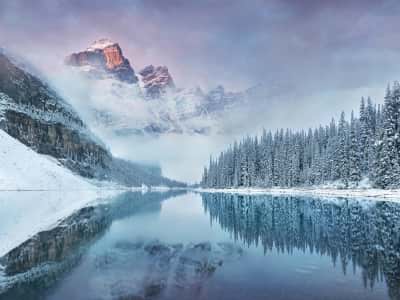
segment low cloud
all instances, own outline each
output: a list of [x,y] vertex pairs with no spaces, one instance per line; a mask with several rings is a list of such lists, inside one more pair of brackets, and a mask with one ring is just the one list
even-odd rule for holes
[[[215,0],[193,1],[174,0],[170,1],[143,0],[89,1],[66,0],[5,0],[0,2],[0,45],[9,48],[30,60],[50,78],[60,83],[63,79],[62,62],[66,55],[86,48],[92,41],[102,37],[107,37],[118,41],[136,71],[148,64],[167,65],[177,85],[181,87],[202,86],[205,90],[222,83],[228,90],[239,91],[260,83],[275,92],[258,99],[255,106],[226,118],[243,121],[225,123],[230,132],[221,139],[194,140],[190,137],[171,137],[167,140],[133,142],[127,154],[117,140],[115,147],[120,154],[143,160],[156,160],[158,153],[152,153],[145,149],[158,149],[167,159],[159,159],[167,166],[184,160],[176,177],[166,166],[165,170],[176,178],[195,178],[193,169],[205,163],[209,153],[215,153],[235,137],[265,128],[318,126],[327,123],[332,116],[338,116],[341,110],[358,109],[360,96],[372,96],[373,100],[381,103],[387,83],[397,79],[400,69],[398,62],[400,50],[400,41],[397,30],[399,24],[400,2],[393,0],[316,1],[265,0],[243,1]],[[69,96],[71,102],[79,109],[85,102],[80,83],[71,81],[67,85],[77,94]],[[185,158],[179,155],[182,148],[173,145],[186,145],[188,154]]]

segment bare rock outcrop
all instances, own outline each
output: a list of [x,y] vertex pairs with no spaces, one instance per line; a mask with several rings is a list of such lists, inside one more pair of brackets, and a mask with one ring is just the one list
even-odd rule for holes
[[89,74],[96,77],[112,76],[124,82],[131,83],[136,83],[138,80],[132,67],[128,59],[124,57],[122,50],[119,44],[107,39],[102,39],[94,42],[90,47],[83,51],[72,54],[66,57],[65,62],[67,65],[79,67],[86,67]]

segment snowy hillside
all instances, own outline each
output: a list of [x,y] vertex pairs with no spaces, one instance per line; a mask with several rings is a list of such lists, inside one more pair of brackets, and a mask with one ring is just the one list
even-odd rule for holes
[[[61,165],[55,159],[48,156],[40,155],[7,134],[0,129],[0,242],[0,257],[4,254],[37,232],[52,226],[68,215],[104,194],[116,193],[116,191],[109,192],[98,189],[93,185]],[[23,190],[27,192],[12,192]]]
[[40,155],[10,136],[0,129],[0,190],[63,190],[61,189],[76,190],[92,189],[95,187],[82,178],[74,174],[69,170],[61,166],[56,160],[44,155]]

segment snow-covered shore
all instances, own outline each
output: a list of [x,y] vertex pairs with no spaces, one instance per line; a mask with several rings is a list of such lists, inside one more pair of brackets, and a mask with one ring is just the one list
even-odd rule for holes
[[360,198],[374,200],[386,200],[400,202],[400,190],[367,189],[346,189],[324,188],[229,188],[221,189],[199,188],[194,190],[198,192],[221,193],[247,195],[277,195],[275,196],[283,195],[323,197],[336,198]]
[[58,161],[51,157],[39,154],[4,132],[0,129],[0,257],[41,230],[46,230],[55,226],[64,218],[70,215],[78,209],[105,198],[114,196],[123,191],[123,188],[112,183],[90,181],[75,174],[61,165]]

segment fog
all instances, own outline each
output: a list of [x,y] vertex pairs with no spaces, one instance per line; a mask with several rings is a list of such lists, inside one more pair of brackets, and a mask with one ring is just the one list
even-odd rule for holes
[[[340,112],[344,109],[349,117],[352,108],[357,111],[361,95],[370,96],[378,102],[382,102],[385,87],[376,87],[342,90],[332,92],[309,94],[293,88],[287,89],[273,89],[268,86],[256,89],[259,93],[249,100],[251,105],[240,106],[223,114],[214,122],[207,120],[200,120],[212,128],[210,134],[169,133],[157,135],[117,135],[113,129],[120,127],[138,128],[147,122],[156,120],[150,110],[160,103],[143,99],[140,95],[137,87],[127,84],[122,84],[112,80],[89,80],[76,70],[61,66],[58,76],[47,79],[65,99],[71,103],[81,116],[90,126],[95,135],[101,138],[115,156],[148,164],[158,164],[162,167],[164,176],[183,181],[193,183],[200,180],[203,167],[207,164],[211,155],[215,157],[223,150],[233,143],[235,139],[240,139],[247,135],[260,134],[263,128],[270,130],[275,130],[281,128],[290,128],[299,129],[328,124],[332,117],[338,119]],[[109,127],[92,118],[93,108],[107,111],[117,117],[117,121]],[[328,105],[329,99],[337,99]]]
[[[210,154],[216,155],[236,138],[260,132],[262,128],[273,129],[282,127],[303,128],[328,123],[332,117],[337,118],[343,109],[349,115],[352,109],[357,110],[361,96],[370,96],[376,102],[381,103],[386,85],[397,78],[400,71],[399,59],[400,41],[398,34],[400,3],[394,0],[367,1],[268,0],[242,1],[214,0],[192,1],[174,0],[170,1],[140,0],[93,1],[63,0],[5,0],[0,2],[0,47],[5,47],[28,59],[47,76],[60,92],[79,112],[85,120],[89,118],[86,99],[95,97],[85,83],[66,74],[62,63],[66,55],[84,49],[94,40],[105,37],[118,41],[136,71],[148,64],[167,65],[178,87],[202,87],[205,91],[222,83],[228,91],[241,91],[259,84],[263,87],[250,106],[223,116],[218,125],[224,133],[209,136],[193,135],[169,135],[153,138],[139,136],[123,139],[92,129],[95,133],[105,139],[113,153],[137,161],[160,162],[165,174],[179,180],[192,181],[200,180],[202,166],[207,163]],[[135,103],[137,122],[146,117],[146,104]],[[104,97],[102,103],[116,110],[125,110],[126,106],[118,107]],[[101,89],[96,96],[101,99]]]
[[[210,156],[223,150],[232,142],[235,136],[240,137],[246,129],[253,127],[254,123],[243,126],[242,117],[247,118],[247,114],[242,111],[232,111],[217,122],[201,117],[197,119],[195,125],[210,126],[212,129],[209,134],[198,134],[186,132],[180,133],[145,134],[135,134],[119,135],[116,131],[120,128],[137,129],[154,121],[158,121],[157,116],[152,114],[160,103],[154,100],[145,100],[138,90],[137,86],[129,84],[124,84],[111,79],[99,80],[90,80],[78,71],[64,66],[57,77],[46,79],[63,98],[69,102],[89,126],[94,135],[100,138],[115,156],[147,164],[157,164],[162,167],[164,175],[170,178],[193,183],[200,180],[203,168],[208,162]],[[110,112],[113,120],[108,124],[104,124],[93,115],[93,109]],[[167,97],[160,101],[169,101]],[[172,114],[175,111],[167,111]]]

